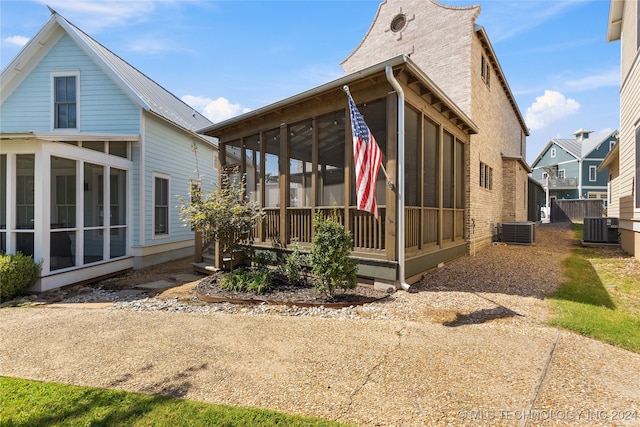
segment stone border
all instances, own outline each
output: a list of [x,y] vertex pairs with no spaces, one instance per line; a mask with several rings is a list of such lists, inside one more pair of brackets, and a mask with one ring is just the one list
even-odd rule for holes
[[354,302],[319,303],[281,301],[256,298],[246,298],[248,299],[238,298],[214,297],[202,294],[196,290],[195,292],[197,298],[205,302],[216,303],[222,303],[224,302],[236,304],[258,304],[283,305],[291,307],[295,306],[300,307],[320,307],[337,309],[363,305],[380,301],[386,298],[391,294],[378,298],[367,298],[362,301]]

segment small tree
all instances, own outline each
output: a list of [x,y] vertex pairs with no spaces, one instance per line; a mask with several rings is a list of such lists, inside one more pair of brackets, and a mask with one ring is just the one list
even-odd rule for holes
[[316,289],[320,292],[333,297],[337,288],[352,289],[356,287],[357,262],[349,257],[353,243],[352,235],[345,231],[344,227],[333,217],[324,218],[322,212],[317,212],[314,218],[315,234],[312,245],[311,256],[312,273]]
[[231,180],[228,174],[222,174],[222,188],[207,194],[198,194],[197,197],[192,197],[193,203],[188,203],[181,199],[180,219],[187,225],[195,229],[211,234],[213,239],[219,243],[221,253],[231,256],[231,270],[237,255],[244,252],[245,244],[249,241],[251,233],[261,216],[258,206],[249,200],[245,192],[245,180]]

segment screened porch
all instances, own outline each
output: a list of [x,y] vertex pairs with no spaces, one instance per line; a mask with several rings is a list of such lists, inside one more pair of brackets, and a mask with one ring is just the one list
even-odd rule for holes
[[[309,249],[314,236],[313,218],[316,212],[335,216],[353,236],[353,256],[359,260],[359,275],[390,281],[397,281],[398,247],[398,232],[404,233],[405,253],[409,276],[419,277],[425,270],[451,258],[466,254],[466,190],[468,174],[466,168],[468,133],[422,97],[414,93],[407,93],[404,112],[404,230],[397,230],[398,190],[395,186],[398,170],[398,97],[384,80],[375,78],[350,83],[354,99],[383,154],[383,165],[388,174],[390,183],[382,171],[378,174],[376,196],[380,217],[378,221],[371,213],[357,210],[356,201],[351,126],[347,98],[339,83],[320,95],[304,97],[277,108],[260,110],[214,126],[204,132],[220,139],[220,170],[238,179],[245,175],[247,196],[259,206],[264,215],[253,236],[254,247],[286,249],[297,243],[302,249]],[[406,67],[398,73],[398,79],[408,78]],[[404,92],[411,92],[423,86],[409,85]]]

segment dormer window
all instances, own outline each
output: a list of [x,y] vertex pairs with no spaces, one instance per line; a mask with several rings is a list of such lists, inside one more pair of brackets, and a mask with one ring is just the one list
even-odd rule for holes
[[53,129],[78,129],[78,75],[74,73],[56,73],[52,76],[53,122]]

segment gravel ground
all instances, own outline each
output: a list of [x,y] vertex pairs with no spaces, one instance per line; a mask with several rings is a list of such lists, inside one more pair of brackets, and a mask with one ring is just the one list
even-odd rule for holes
[[[375,304],[339,309],[291,307],[268,305],[205,304],[193,298],[194,283],[178,287],[152,298],[145,295],[108,304],[100,309],[86,309],[92,304],[56,304],[32,308],[5,308],[0,311],[0,375],[164,394],[215,403],[266,408],[292,413],[311,415],[366,426],[474,425],[640,425],[640,355],[543,325],[549,314],[543,297],[562,280],[562,261],[577,243],[566,225],[540,225],[534,246],[493,246],[426,274],[414,287],[417,293],[398,292]],[[91,291],[83,296],[91,301]]]

